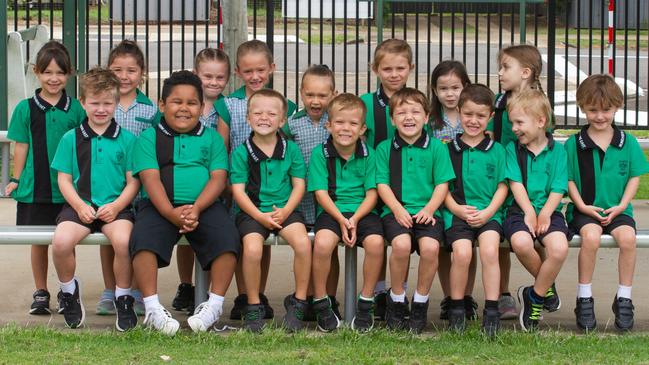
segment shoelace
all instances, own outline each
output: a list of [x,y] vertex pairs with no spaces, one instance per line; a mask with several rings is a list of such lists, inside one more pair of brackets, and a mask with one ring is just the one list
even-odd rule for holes
[[538,304],[532,303],[531,306],[531,310],[530,317],[529,317],[531,320],[538,321],[542,312],[543,308],[543,306],[542,304]]
[[554,287],[552,285],[547,291],[545,295],[545,298],[551,297],[555,295]]
[[256,310],[252,311],[247,311],[244,317],[245,319],[250,321],[253,320],[258,320],[260,316],[260,314],[259,310]]

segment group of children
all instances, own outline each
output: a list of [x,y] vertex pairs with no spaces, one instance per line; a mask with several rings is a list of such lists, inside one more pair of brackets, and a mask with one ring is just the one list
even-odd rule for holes
[[[181,326],[160,302],[157,292],[157,269],[169,265],[175,245],[183,234],[191,245],[178,247],[177,260],[181,283],[172,304],[175,310],[189,311],[188,325],[196,332],[209,330],[223,314],[224,296],[234,275],[239,292],[229,318],[242,319],[244,329],[259,333],[274,313],[265,295],[271,251],[263,242],[274,232],[287,241],[293,251],[294,292],[286,297],[283,324],[290,332],[303,329],[307,320],[316,320],[318,329],[329,333],[339,327],[341,318],[335,297],[338,278],[337,244],[364,247],[363,282],[351,327],[362,332],[372,330],[376,318],[385,320],[387,328],[421,333],[428,323],[429,293],[437,271],[444,294],[440,315],[454,331],[464,331],[467,320],[477,319],[477,305],[472,296],[478,250],[484,290],[483,331],[493,337],[500,328],[500,320],[517,314],[523,330],[536,330],[543,310],[554,312],[562,306],[554,282],[567,255],[572,232],[582,236],[575,315],[580,329],[596,329],[591,283],[600,235],[612,234],[620,248],[618,289],[612,305],[617,328],[629,331],[633,325],[632,282],[635,259],[635,224],[630,203],[649,166],[635,138],[613,124],[615,112],[624,105],[621,91],[610,76],[594,75],[580,83],[577,102],[589,123],[563,145],[552,138],[553,112],[540,84],[541,56],[534,46],[516,45],[503,49],[498,56],[500,86],[504,92],[495,96],[487,86],[471,83],[464,66],[458,61],[442,61],[431,73],[431,98],[405,85],[414,66],[410,46],[403,40],[389,39],[377,46],[371,67],[381,82],[376,92],[363,95],[337,94],[334,73],[325,65],[313,65],[303,74],[300,91],[305,109],[295,112],[296,105],[267,87],[275,67],[269,47],[259,40],[245,42],[236,50],[235,73],[245,85],[228,96],[221,95],[230,75],[230,60],[223,51],[207,48],[197,55],[193,71],[176,71],[164,82],[158,106],[138,90],[145,73],[144,56],[135,42],[124,41],[111,51],[107,69],[95,68],[80,77],[79,101],[66,96],[64,88],[72,69],[66,49],[58,42],[49,42],[39,51],[34,69],[42,87],[15,108],[7,137],[15,141],[13,178],[4,193],[17,199],[17,225],[57,225],[53,240],[53,259],[60,283],[58,305],[68,327],[80,327],[85,319],[81,282],[75,275],[75,245],[90,233],[102,231],[111,243],[100,250],[106,289],[97,306],[97,314],[116,313],[116,328],[122,332],[137,326],[137,315],[145,315],[144,325],[173,336]],[[46,282],[47,248],[32,246],[32,266],[36,287],[30,314],[50,313]],[[508,289],[511,250],[499,248],[504,238],[534,281],[518,290],[519,312]],[[194,306],[191,279],[194,254],[211,281],[208,301]],[[411,253],[419,253],[416,286],[410,303],[406,294]],[[388,260],[392,287],[386,290],[385,273]],[[564,219],[562,199],[568,194],[571,200]],[[315,235],[313,245],[307,233],[311,228]],[[387,257],[385,241],[392,247]]]

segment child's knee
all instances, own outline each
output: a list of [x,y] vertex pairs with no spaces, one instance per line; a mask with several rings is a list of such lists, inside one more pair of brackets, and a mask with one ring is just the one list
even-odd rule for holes
[[534,242],[530,234],[519,232],[511,237],[510,242],[512,249],[515,253],[528,253],[534,250]]
[[243,249],[243,256],[246,261],[261,262],[263,251],[263,244],[259,243],[245,243]]
[[472,257],[472,247],[470,246],[458,245],[454,248],[452,256],[453,260],[453,265],[466,266],[467,268],[471,261]]
[[366,238],[363,243],[363,247],[367,255],[378,256],[376,255],[382,256],[384,249],[384,241],[381,237],[377,235],[373,235]]
[[392,255],[399,257],[403,257],[410,256],[411,249],[412,245],[411,241],[409,237],[405,238],[396,238],[392,241],[391,245],[392,251]]

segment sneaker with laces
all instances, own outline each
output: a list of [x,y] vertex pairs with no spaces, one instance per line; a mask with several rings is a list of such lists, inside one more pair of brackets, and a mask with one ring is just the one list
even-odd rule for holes
[[134,302],[134,310],[137,316],[144,316],[146,313],[142,294],[139,290],[135,289],[131,291],[131,296],[133,296],[135,301]]
[[429,300],[423,303],[417,302],[413,300],[411,306],[410,314],[408,322],[409,328],[411,332],[415,334],[419,334],[423,331],[427,324],[427,315],[429,304]]
[[178,286],[176,294],[172,302],[172,308],[177,311],[188,311],[194,307],[194,287],[189,283],[182,283]]
[[576,298],[576,306],[574,312],[576,316],[576,321],[577,325],[581,330],[588,331],[592,331],[596,329],[597,324],[594,309],[594,300],[591,296],[587,298]]
[[629,331],[633,328],[634,322],[634,306],[631,299],[627,298],[618,298],[617,295],[614,299],[612,306],[612,309],[615,315],[615,326],[618,330],[623,331]]
[[268,298],[262,293],[259,293],[259,297],[262,305],[264,305],[265,314],[264,319],[273,319],[274,317],[274,309],[270,306]]
[[170,312],[161,305],[146,314],[145,318],[143,323],[146,327],[151,328],[164,334],[170,336],[174,336],[179,329],[180,325],[178,321],[173,318]]
[[482,331],[489,337],[493,337],[497,334],[500,329],[500,314],[497,308],[484,308],[483,312]]
[[448,320],[448,312],[450,308],[450,296],[446,296],[440,303],[440,317],[439,315],[440,320]]
[[125,295],[119,297],[115,299],[114,307],[116,308],[117,319],[116,320],[116,330],[123,332],[129,330],[137,326],[137,316],[133,307],[135,302],[134,298],[130,295]]
[[465,331],[467,318],[466,317],[465,307],[450,307],[448,314],[449,326],[449,330],[459,333],[463,333]]
[[391,296],[387,294],[386,300],[385,317],[386,325],[388,329],[393,330],[400,331],[408,329],[408,322],[406,319],[406,315],[408,311],[407,297],[405,302],[394,302]]
[[507,320],[516,319],[518,316],[518,311],[515,300],[509,293],[504,293],[499,297],[498,304],[498,308],[500,315],[500,320]]
[[374,314],[374,302],[366,300],[359,298],[357,302],[356,311],[354,318],[352,319],[351,328],[359,332],[368,332],[373,328],[375,319]]
[[36,315],[44,315],[51,314],[50,305],[49,306],[50,299],[50,295],[48,291],[44,289],[37,289],[33,294],[33,301],[29,310],[29,314]]
[[478,304],[471,295],[465,295],[463,301],[464,299],[465,316],[468,321],[474,321],[478,319]]
[[82,302],[81,297],[81,288],[78,280],[75,278],[75,290],[73,294],[67,293],[62,293],[63,313],[64,318],[66,325],[70,328],[76,328],[80,327],[83,323],[85,319],[85,309]]
[[305,328],[305,324],[303,320],[306,309],[308,305],[307,301],[298,299],[293,294],[286,297],[284,301],[284,306],[286,310],[286,314],[283,321],[283,326],[290,332],[296,332]]
[[114,296],[115,294],[113,290],[108,289],[104,289],[100,298],[96,306],[96,315],[116,315],[116,309],[114,301]]
[[544,298],[544,304],[543,309],[549,312],[555,312],[561,308],[561,302],[560,298],[556,289],[555,283],[554,282],[550,288],[547,291]]
[[312,309],[315,315],[317,322],[317,329],[323,332],[330,332],[336,329],[340,326],[340,321],[334,312],[332,308],[332,304],[329,297],[319,300],[313,302]]
[[537,329],[543,307],[543,303],[533,303],[530,297],[533,286],[525,287],[521,286],[518,290],[518,298],[521,308],[519,315],[519,321],[523,330],[529,332]]
[[264,311],[265,311],[263,304],[253,304],[251,305],[247,305],[244,309],[245,313],[243,319],[243,329],[255,333],[261,333],[265,325],[264,321],[265,315]]
[[230,315],[230,320],[239,320],[243,319],[243,317],[246,311],[247,303],[247,294],[239,294],[234,300],[234,305],[231,310]]
[[193,315],[189,317],[187,321],[191,329],[195,332],[205,332],[215,324],[219,319],[222,313],[222,308],[216,308],[210,304],[207,301],[200,304],[196,308]]
[[386,316],[387,298],[389,295],[387,291],[383,291],[375,294],[375,298],[374,315],[376,320],[382,321],[386,321]]

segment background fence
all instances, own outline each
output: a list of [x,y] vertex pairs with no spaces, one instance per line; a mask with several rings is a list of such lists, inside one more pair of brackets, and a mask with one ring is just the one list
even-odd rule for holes
[[[391,37],[406,39],[413,48],[416,66],[408,84],[429,94],[429,75],[440,60],[454,58],[464,62],[473,81],[485,83],[495,91],[499,90],[496,57],[499,49],[506,45],[523,41],[538,46],[545,60],[542,81],[555,108],[558,128],[574,128],[583,123],[574,100],[575,88],[590,73],[608,72],[608,0],[476,0],[464,2],[445,0],[432,1],[336,0],[247,0],[248,38],[265,40],[274,52],[277,69],[272,86],[299,103],[298,87],[302,72],[312,63],[327,64],[335,71],[338,89],[359,94],[374,90],[378,86],[369,66],[377,42]],[[52,38],[62,40],[77,59],[77,68],[81,73],[90,66],[105,65],[110,48],[122,39],[135,39],[146,54],[148,74],[143,90],[154,100],[159,94],[162,80],[173,70],[192,68],[194,55],[205,46],[217,47],[222,43],[221,22],[221,0],[158,1],[140,0],[100,1],[32,1],[8,1],[6,15],[0,14],[0,29],[21,30],[36,24],[47,24]],[[618,0],[613,22],[616,29],[613,39],[614,73],[624,92],[626,108],[618,114],[616,121],[628,128],[647,129],[649,61],[649,8],[646,0]],[[0,129],[6,129],[6,120],[0,120]],[[0,94],[0,104],[7,98]],[[26,54],[33,52],[27,44]]]

